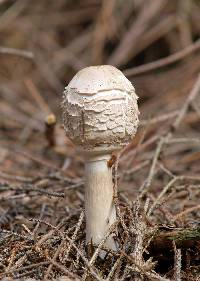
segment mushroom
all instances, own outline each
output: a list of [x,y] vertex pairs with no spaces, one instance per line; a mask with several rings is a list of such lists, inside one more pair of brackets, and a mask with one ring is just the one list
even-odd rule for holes
[[[121,71],[114,67],[109,65],[104,65],[100,66],[93,66],[87,67],[79,71],[73,78],[64,91],[62,107],[63,109],[63,121],[65,130],[67,135],[78,147],[79,152],[83,155],[85,162],[85,202],[86,224],[86,242],[94,245],[98,245],[108,231],[110,226],[116,221],[116,212],[113,200],[113,192],[112,169],[108,163],[111,158],[113,153],[117,153],[120,149],[130,142],[132,138],[136,133],[139,121],[138,116],[137,96],[133,86],[129,80],[125,77]],[[116,250],[116,244],[112,235],[110,235],[104,244],[111,249]]]

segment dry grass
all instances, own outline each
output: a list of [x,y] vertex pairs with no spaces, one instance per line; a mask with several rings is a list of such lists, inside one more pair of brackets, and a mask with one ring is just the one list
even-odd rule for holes
[[[107,1],[51,1],[1,0],[0,5],[0,34],[1,38],[0,55],[0,278],[6,280],[33,278],[37,280],[87,280],[154,280],[195,281],[200,280],[200,141],[199,135],[200,107],[200,43],[199,34],[200,8],[199,1],[140,0],[128,1],[111,0]],[[85,248],[85,230],[83,160],[77,153],[72,143],[65,136],[61,125],[59,105],[63,89],[75,72],[86,65],[111,63],[122,69],[133,83],[140,98],[141,124],[136,137],[122,152],[114,170],[114,191],[118,190],[118,195],[114,199],[117,209],[118,220],[107,235],[114,233],[120,249],[116,253],[104,247],[105,238],[97,249],[92,249],[87,255]],[[107,253],[105,260],[101,259],[98,254],[102,247]]]

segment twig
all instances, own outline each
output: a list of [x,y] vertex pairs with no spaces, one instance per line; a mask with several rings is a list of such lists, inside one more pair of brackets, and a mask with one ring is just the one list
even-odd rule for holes
[[1,229],[0,228],[0,233],[4,233],[10,235],[16,236],[16,237],[25,239],[26,240],[33,241],[33,240],[30,236],[26,236],[12,231]]
[[154,62],[149,63],[130,69],[125,70],[124,73],[127,77],[139,75],[143,74],[152,70],[154,70],[162,67],[167,66],[176,62],[184,58],[194,52],[200,49],[200,39],[196,41],[196,42],[180,51],[165,58],[158,60]]
[[127,235],[128,237],[128,232],[129,232],[125,223],[121,214],[121,211],[119,206],[118,197],[117,184],[118,186],[117,173],[119,163],[119,159],[120,155],[117,155],[114,165],[113,174],[114,172],[114,176],[113,193],[113,200],[116,210],[117,215],[119,218],[121,224],[123,228]]
[[192,176],[177,176],[173,178],[162,190],[152,205],[148,212],[148,217],[151,214],[155,207],[163,196],[164,196],[167,191],[173,186],[176,181],[192,180],[196,181],[200,181],[200,177],[196,176],[198,177]]
[[195,206],[187,209],[179,213],[172,218],[172,219],[174,222],[178,220],[182,217],[192,212],[196,211],[200,209],[200,204],[199,204]]
[[39,218],[39,220],[36,225],[33,231],[32,230],[32,235],[35,240],[36,238],[37,231],[40,225],[40,221],[43,217],[45,211],[46,205],[47,204],[43,204],[42,207],[41,212]]
[[149,210],[147,214],[147,216],[150,216],[155,207],[158,203],[160,200],[171,187],[176,181],[180,179],[179,177],[176,177],[172,179],[162,190],[152,205]]
[[[84,212],[82,211],[80,215],[79,219],[74,232],[71,239],[73,243],[75,242],[77,235],[80,229],[83,222],[84,216]],[[69,244],[69,246],[66,251],[65,254],[64,261],[67,261],[69,253],[71,249],[71,244]]]
[[47,256],[46,257],[49,262],[50,262],[56,267],[68,276],[72,277],[70,278],[76,278],[74,279],[76,280],[80,280],[77,276],[75,277],[75,275],[69,271],[68,271],[66,267],[65,267],[61,264],[60,264],[54,260],[50,258]]
[[114,265],[111,269],[106,279],[106,281],[108,281],[112,280],[113,275],[115,272],[118,267],[119,269],[120,263],[121,263],[123,258],[123,254],[121,253],[119,257],[116,261]]
[[89,270],[91,275],[99,281],[102,281],[102,279],[93,269],[91,265],[83,254],[82,252],[81,254],[81,252],[73,242],[72,239],[70,239],[66,234],[65,238],[70,242],[72,246],[79,254],[82,259]]
[[159,122],[163,122],[167,120],[171,119],[177,116],[179,112],[178,110],[174,110],[174,111],[158,116],[150,119],[145,120],[141,120],[140,122],[140,126],[148,125],[157,124]]
[[48,280],[48,277],[52,269],[53,265],[55,265],[56,261],[57,258],[61,250],[64,245],[65,241],[64,236],[60,244],[55,252],[55,253],[52,259],[51,260],[48,256],[48,261],[49,259],[50,263],[46,272],[44,276],[44,280]]
[[154,174],[155,174],[155,170],[157,162],[158,162],[158,158],[160,154],[161,150],[165,140],[163,137],[161,137],[157,146],[154,156],[153,161],[152,159],[152,164],[150,168],[148,176],[146,182],[145,187],[144,185],[143,190],[139,190],[141,191],[141,198],[145,192],[146,194],[146,192],[149,188],[152,182]]
[[[142,8],[136,19],[132,24],[129,29],[125,34],[120,43],[114,52],[113,52],[108,61],[108,64],[115,65],[121,65],[125,63],[130,59],[131,55],[131,51],[133,48],[133,42],[137,42],[143,34],[144,32],[150,24],[155,15],[160,12],[166,3],[168,1],[164,0],[152,0],[154,1],[149,1],[147,5],[143,4]],[[147,10],[148,8],[148,13],[146,12]]]
[[[198,94],[200,90],[200,75],[199,75],[196,81],[196,82],[182,107],[177,116],[171,127],[171,131],[167,132],[163,137],[161,137],[156,149],[156,150],[152,163],[147,179],[144,184],[140,189],[142,192],[142,196],[147,192],[149,188],[153,178],[156,163],[157,163],[160,154],[162,150],[164,144],[169,142],[173,134],[173,132],[177,130],[187,111],[190,105],[194,100]],[[165,191],[165,189],[161,192],[161,196],[158,200],[162,197],[171,185],[167,185]],[[150,207],[149,213],[149,215],[152,211]],[[155,207],[154,203],[153,205],[153,209]],[[174,178],[172,181],[172,185],[174,183],[173,182]],[[156,199],[156,203],[157,205],[157,201]]]
[[117,224],[117,222],[113,224],[112,224],[109,229],[104,238],[104,239],[101,240],[97,248],[94,253],[89,262],[90,265],[93,265],[98,255],[101,250],[101,248],[104,244],[109,236],[114,230]]
[[4,178],[5,179],[18,181],[26,183],[30,183],[34,180],[33,179],[29,177],[25,177],[14,175],[8,174],[2,171],[0,171],[0,177]]
[[26,79],[24,82],[24,83],[32,97],[35,101],[42,111],[43,112],[47,115],[51,113],[52,112],[49,106],[42,96],[38,90],[36,86],[31,79]]
[[34,59],[34,54],[31,52],[30,51],[17,49],[5,47],[0,47],[0,54],[6,55],[10,55],[17,56],[32,60]]
[[[133,257],[127,255],[124,251],[121,251],[121,252],[127,260],[133,264],[134,264],[135,267],[134,267],[127,266],[127,268],[129,268],[133,271],[135,272],[135,268],[136,266],[138,269],[142,274],[142,275],[147,276],[147,277],[152,279],[152,280],[167,281],[171,281],[168,279],[164,278],[153,272],[148,272],[144,269],[138,264],[135,262],[134,258],[131,258]],[[156,279],[153,279],[154,277]]]
[[[199,75],[196,81],[196,82],[193,87],[192,90],[189,95],[182,107],[173,125],[174,130],[176,130],[179,126],[185,115],[190,105],[194,100],[199,93],[200,91],[200,75]],[[200,45],[200,39],[199,41],[199,47]]]
[[182,268],[181,263],[181,249],[177,249],[175,242],[173,242],[174,250],[174,271],[173,280],[176,281],[181,281],[182,277],[181,279],[181,266]]
[[19,190],[23,192],[25,191],[30,192],[37,192],[41,194],[46,194],[44,195],[59,197],[63,198],[65,197],[65,193],[61,192],[63,193],[54,192],[50,191],[37,188],[36,188],[31,185],[32,186],[21,186],[23,187],[15,186],[3,186],[2,189],[9,190],[16,190],[20,191]]
[[6,271],[6,274],[15,273],[20,271],[24,272],[23,271],[34,268],[35,267],[39,268],[38,267],[40,266],[47,265],[50,263],[47,261],[43,261],[45,262],[40,262],[33,264],[32,264],[25,266],[17,268],[10,269],[7,273]]
[[56,121],[57,123],[56,116],[54,114],[51,114],[47,115],[45,122],[45,136],[49,146],[52,147],[56,145],[55,131]]

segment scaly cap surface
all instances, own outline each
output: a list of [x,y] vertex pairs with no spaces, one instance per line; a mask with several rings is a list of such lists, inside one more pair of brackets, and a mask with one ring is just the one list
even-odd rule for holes
[[138,116],[139,114],[137,102],[137,97],[133,86],[130,81],[126,78],[120,70],[112,66],[106,65],[100,66],[90,66],[79,71],[73,78],[64,91],[62,107],[63,107],[63,118],[64,126],[67,136],[76,144],[80,146],[84,150],[117,150],[127,144],[135,134],[139,123]]

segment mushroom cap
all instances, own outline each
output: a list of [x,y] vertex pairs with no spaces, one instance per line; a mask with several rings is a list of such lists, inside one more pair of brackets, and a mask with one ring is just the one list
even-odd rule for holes
[[77,92],[81,94],[90,95],[97,93],[101,91],[107,91],[115,89],[115,90],[119,90],[129,92],[135,92],[134,88],[130,81],[124,76],[122,72],[115,67],[114,67],[110,65],[103,65],[99,66],[91,66],[83,69],[78,72],[73,78],[70,82],[66,89],[76,89]]
[[130,142],[132,138],[136,133],[139,121],[138,119],[139,111],[138,112],[137,97],[134,88],[130,81],[125,77],[121,71],[114,67],[109,65],[104,65],[100,66],[90,66],[79,71],[73,78],[64,91],[62,107],[63,109],[63,118],[64,126],[67,136],[84,151],[111,151],[118,150],[125,145]]

